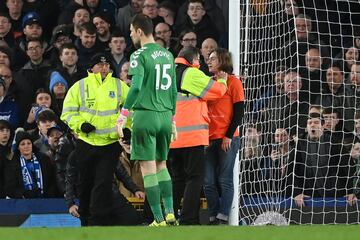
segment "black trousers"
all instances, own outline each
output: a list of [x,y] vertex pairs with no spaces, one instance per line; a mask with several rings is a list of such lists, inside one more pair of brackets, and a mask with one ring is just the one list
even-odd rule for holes
[[183,198],[183,202],[180,216],[178,216],[180,224],[185,225],[195,225],[199,224],[200,197],[202,191],[204,176],[204,172],[205,150],[204,146],[196,146],[192,147],[175,149],[171,149],[169,153],[169,158],[171,166],[171,171],[173,186],[173,192],[174,210],[176,214],[180,208],[181,199]]
[[79,196],[80,202],[79,209],[79,213],[81,217],[81,221],[83,225],[114,225],[113,212],[113,196],[112,185],[116,164],[119,158],[121,148],[118,142],[103,146],[93,146],[79,139],[74,153],[78,160],[80,179],[80,189]]

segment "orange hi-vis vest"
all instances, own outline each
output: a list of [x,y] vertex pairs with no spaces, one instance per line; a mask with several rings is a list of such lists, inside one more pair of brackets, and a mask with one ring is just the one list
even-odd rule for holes
[[199,69],[192,67],[188,67],[183,73],[181,81],[181,87],[178,91],[188,92],[186,93],[178,92],[177,98],[175,119],[178,136],[176,141],[175,141],[170,144],[170,148],[180,148],[198,146],[204,145],[205,146],[209,145],[209,124],[210,120],[208,115],[207,100],[214,100],[223,96],[227,90],[226,80],[222,79],[215,81],[210,77],[206,75]]

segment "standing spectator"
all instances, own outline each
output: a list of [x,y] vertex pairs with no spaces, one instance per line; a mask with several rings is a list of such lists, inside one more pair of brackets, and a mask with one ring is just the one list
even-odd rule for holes
[[51,64],[43,58],[44,50],[42,42],[40,39],[29,39],[26,44],[26,52],[30,60],[16,73],[15,77],[15,81],[17,85],[17,91],[16,100],[19,105],[20,111],[20,124],[23,124],[25,120],[25,114],[29,113],[33,99],[35,99],[35,93],[37,89],[42,88],[46,88],[48,80],[48,73],[51,68]]
[[96,42],[96,28],[94,24],[90,22],[88,22],[81,25],[80,33],[80,37],[75,41],[75,46],[77,47],[78,51],[78,65],[80,69],[85,70],[89,69],[89,68],[91,64],[91,57],[100,52]]
[[176,41],[173,37],[172,39],[172,31],[170,27],[167,23],[166,23],[161,22],[156,25],[155,26],[155,36],[164,40],[165,42],[165,48],[171,52],[174,56],[175,52]]
[[52,167],[47,156],[37,152],[33,146],[33,142],[29,133],[20,130],[15,136],[16,148],[13,158],[8,163],[5,170],[5,187],[6,195],[10,198],[20,199],[37,198],[44,198],[55,197],[56,189],[55,179],[53,165]]
[[153,24],[153,26],[155,26],[159,23],[164,21],[158,14],[158,1],[156,0],[145,0],[143,6],[142,13],[147,16],[152,20]]
[[197,43],[197,36],[195,32],[191,30],[184,30],[184,31],[180,33],[178,40],[178,41],[175,48],[175,52],[174,56],[177,56],[180,51],[183,47],[186,47],[191,46],[196,47]]
[[[129,114],[129,110],[133,109],[134,113],[131,143],[132,148],[131,153],[131,160],[139,160],[144,181],[145,191],[155,220],[149,226],[165,226],[168,224],[175,225],[177,222],[174,213],[173,207],[172,184],[171,179],[166,164],[171,138],[176,139],[176,129],[175,122],[171,120],[175,114],[176,100],[176,89],[174,59],[170,52],[156,44],[153,37],[153,25],[150,18],[142,14],[138,14],[133,19],[131,25],[131,37],[135,47],[143,47],[132,54],[130,60],[130,66],[129,75],[132,75],[132,83],[128,97],[121,111],[118,121],[119,137],[123,137],[122,129],[125,125],[126,120]],[[164,218],[160,203],[161,196],[163,201],[165,213]],[[146,123],[143,119],[147,119]]]
[[11,49],[14,46],[15,42],[14,36],[12,31],[11,30],[12,25],[11,24],[11,20],[9,16],[5,13],[0,13],[0,39],[4,40]]
[[[110,51],[110,53],[112,57],[112,66],[114,66],[114,76],[119,77],[120,75],[120,71],[122,67],[125,62],[128,62],[129,59],[125,52],[126,46],[126,41],[125,37],[120,31],[116,30],[111,34],[109,45]],[[126,79],[122,79],[122,80],[126,80],[127,78]]]
[[51,47],[50,60],[51,64],[55,67],[61,63],[59,57],[60,54],[59,51],[62,46],[62,45],[73,42],[72,41],[70,37],[70,30],[68,26],[64,25],[59,25],[54,28],[54,29],[52,33],[51,42],[50,40]]
[[106,51],[109,50],[109,45],[111,38],[111,30],[112,26],[111,25],[111,21],[108,16],[107,13],[103,12],[97,12],[93,17],[92,21],[95,26],[97,30],[97,38],[99,47],[102,51]]
[[164,0],[166,1],[161,1],[158,6],[158,16],[162,17],[164,22],[165,23],[169,25],[171,28],[175,24],[176,14],[176,6],[172,1]]
[[223,222],[227,224],[234,194],[233,177],[233,169],[237,152],[240,146],[240,140],[238,128],[242,120],[244,113],[244,91],[241,80],[233,74],[233,65],[230,53],[226,49],[218,48],[210,54],[208,64],[210,72],[217,76],[223,71],[229,74],[227,80],[228,89],[225,95],[219,99],[208,103],[210,120],[209,131],[210,144],[206,151],[204,192],[208,202],[210,218],[210,223]]
[[353,190],[353,184],[350,179],[350,171],[351,163],[347,157],[344,157],[342,150],[342,145],[331,142],[330,135],[324,132],[323,126],[323,122],[320,115],[316,113],[311,113],[307,122],[307,136],[303,139],[300,138],[297,143],[297,148],[292,157],[295,164],[294,175],[294,187],[293,194],[295,203],[298,207],[305,206],[304,199],[308,197],[329,197],[333,198],[340,197],[346,197],[349,205],[352,206],[357,200]]
[[11,129],[14,130],[19,126],[19,114],[17,105],[12,97],[6,96],[7,91],[6,90],[6,85],[5,80],[0,77],[0,118],[1,120],[5,120],[9,122],[11,126]]
[[188,4],[187,12],[187,16],[184,22],[180,25],[176,27],[177,34],[181,32],[185,29],[192,29],[196,34],[198,39],[197,43],[197,47],[201,48],[201,43],[207,38],[212,38],[217,41],[219,38],[219,34],[213,22],[206,13],[204,6],[204,2],[201,0],[190,0]]
[[74,44],[70,43],[66,44],[65,44],[59,49],[60,53],[60,58],[61,64],[57,66],[54,70],[58,72],[66,81],[69,87],[70,88],[74,83],[83,78],[86,77],[87,73],[86,74],[86,69],[80,69],[78,62],[79,57],[78,56],[78,52]]
[[65,98],[61,117],[62,121],[66,121],[70,128],[78,137],[75,150],[75,157],[79,159],[80,179],[80,200],[79,213],[89,213],[89,225],[110,225],[112,222],[111,216],[113,203],[112,190],[112,178],[121,150],[118,141],[119,137],[115,127],[120,107],[124,102],[127,96],[128,90],[128,85],[113,77],[110,71],[110,60],[106,54],[96,54],[91,59],[91,70],[86,77],[75,83],[69,90]]
[[80,7],[74,12],[72,21],[73,25],[73,34],[72,38],[74,42],[77,37],[80,37],[81,33],[81,26],[85,23],[90,22],[90,13],[88,9],[83,7]]
[[10,30],[13,32],[14,36],[15,39],[21,37],[23,33],[22,21],[23,17],[23,0],[6,0],[6,5],[8,9],[8,13],[11,20],[12,29]]
[[179,56],[175,59],[176,67],[178,96],[177,99],[175,119],[178,132],[178,138],[170,146],[169,158],[171,163],[174,199],[174,209],[176,213],[180,208],[181,199],[183,199],[179,222],[182,225],[195,225],[200,224],[199,217],[200,199],[203,183],[204,175],[205,153],[205,146],[209,146],[209,132],[208,128],[209,122],[207,101],[215,100],[221,98],[225,93],[227,89],[226,85],[227,73],[221,71],[217,76],[216,81],[199,70],[200,51],[194,47],[187,47],[180,51]]
[[130,26],[131,20],[135,14],[141,13],[143,8],[144,0],[130,0],[128,4],[128,5],[119,9],[118,12],[116,20],[116,24],[120,29],[124,36],[129,36],[127,39],[128,43],[132,42],[131,41],[130,36]]

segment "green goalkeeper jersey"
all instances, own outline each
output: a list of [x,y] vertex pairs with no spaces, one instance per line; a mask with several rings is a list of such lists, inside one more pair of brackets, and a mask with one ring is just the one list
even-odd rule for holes
[[176,78],[174,62],[174,58],[170,52],[156,43],[149,43],[146,44],[131,55],[129,74],[133,76],[133,80],[131,86],[124,108],[138,110],[150,110],[159,112],[168,111],[172,111],[175,115],[176,99],[177,90],[176,87]]

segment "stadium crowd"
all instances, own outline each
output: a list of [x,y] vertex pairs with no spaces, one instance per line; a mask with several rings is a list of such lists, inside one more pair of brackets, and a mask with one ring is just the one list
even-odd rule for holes
[[[181,224],[199,224],[199,209],[201,193],[207,197],[210,211],[210,224],[227,224],[233,194],[232,175],[233,163],[218,163],[216,158],[224,160],[228,157],[234,160],[240,145],[239,134],[236,129],[242,120],[244,96],[241,82],[235,77],[231,79],[232,69],[231,59],[226,51],[227,45],[226,14],[214,0],[192,0],[186,1],[149,0],[4,0],[0,4],[0,198],[55,198],[64,197],[72,215],[80,217],[76,203],[79,166],[73,153],[77,142],[76,136],[60,118],[67,92],[76,82],[88,76],[88,71],[99,62],[98,55],[103,53],[110,64],[113,76],[131,86],[129,57],[135,50],[130,37],[130,21],[135,14],[142,13],[152,19],[156,42],[184,61],[175,63],[201,69],[203,75],[195,74],[193,78],[206,79],[211,75],[227,79],[227,90],[218,95],[203,96],[182,83],[178,86],[178,109],[182,95],[197,97],[208,104],[209,112],[203,112],[207,131],[200,137],[194,133],[188,138],[190,145],[171,145],[168,163],[174,186],[174,207]],[[247,109],[253,109],[245,114],[250,120],[242,125],[243,139],[241,157],[241,194],[246,197],[258,197],[280,193],[284,196],[293,196],[298,206],[303,206],[305,197],[346,197],[350,205],[354,204],[359,196],[360,182],[360,110],[360,61],[359,57],[360,31],[351,29],[343,39],[327,37],[337,35],[323,32],[323,27],[314,28],[314,19],[322,23],[316,8],[306,8],[300,1],[283,0],[284,18],[287,22],[288,42],[278,42],[271,56],[282,56],[277,59],[262,59],[276,62],[277,66],[265,85],[255,87],[259,92],[254,95],[249,93],[253,88],[245,89],[245,96],[258,96],[247,103]],[[116,220],[110,224],[133,225],[152,221],[151,216],[141,216],[131,208],[125,197],[133,196],[144,199],[144,188],[138,163],[129,159],[130,131],[126,131],[121,142],[122,151],[113,179],[113,202],[112,211]],[[227,123],[218,122],[214,113],[228,114]],[[231,110],[222,111],[216,101],[230,105]],[[254,14],[260,14],[261,10],[253,5]],[[190,115],[196,115],[195,109],[187,109]],[[83,218],[82,225],[88,225],[87,219]],[[219,62],[222,69],[215,68]],[[85,133],[92,129],[81,129]],[[218,74],[221,69],[226,75]],[[178,129],[180,140],[182,132]],[[207,139],[201,142],[203,135]],[[183,197],[182,210],[180,203]]]

